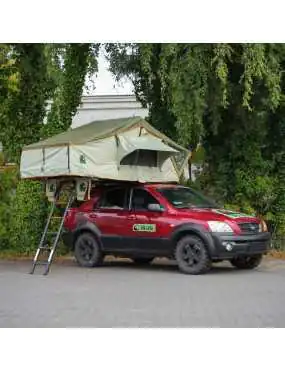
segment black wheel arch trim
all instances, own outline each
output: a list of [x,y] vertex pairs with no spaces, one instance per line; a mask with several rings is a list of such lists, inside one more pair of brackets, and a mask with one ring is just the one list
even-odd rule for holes
[[206,246],[211,257],[216,255],[216,247],[210,232],[209,232],[201,225],[194,223],[184,223],[184,224],[176,226],[172,233],[170,238],[173,246],[175,246],[178,240],[184,236],[184,235],[191,234],[196,235],[202,239]]
[[97,239],[97,240],[100,245],[100,247],[102,247],[102,243],[101,238],[102,235],[98,227],[94,224],[88,221],[85,222],[80,224],[79,224],[75,230],[74,229],[72,233],[73,237],[73,247],[74,249],[74,244],[77,238],[81,233],[85,232],[89,232],[93,234]]

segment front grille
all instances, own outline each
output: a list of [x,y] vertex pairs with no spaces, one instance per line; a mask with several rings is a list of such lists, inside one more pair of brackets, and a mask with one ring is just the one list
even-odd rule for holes
[[239,226],[242,232],[249,234],[254,234],[259,232],[259,225],[260,224],[251,222],[248,222],[244,223],[238,223]]

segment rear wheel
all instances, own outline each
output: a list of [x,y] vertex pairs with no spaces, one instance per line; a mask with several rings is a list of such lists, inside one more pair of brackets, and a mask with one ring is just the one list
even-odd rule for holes
[[138,265],[146,265],[151,263],[154,258],[147,258],[143,257],[139,257],[137,258],[132,258],[133,262]]
[[259,255],[251,256],[247,256],[234,258],[231,260],[231,264],[235,267],[239,269],[253,269],[259,266],[262,260],[262,256],[260,253]]
[[92,267],[97,266],[101,264],[103,260],[103,255],[100,247],[98,242],[96,238],[93,234],[88,232],[83,232],[85,233],[80,234],[78,238],[76,239],[74,253],[77,262],[80,266],[87,267]]
[[194,275],[206,273],[211,267],[211,262],[206,245],[200,238],[194,235],[187,235],[179,240],[176,246],[175,254],[175,258],[178,264],[180,271],[186,274],[190,274]]

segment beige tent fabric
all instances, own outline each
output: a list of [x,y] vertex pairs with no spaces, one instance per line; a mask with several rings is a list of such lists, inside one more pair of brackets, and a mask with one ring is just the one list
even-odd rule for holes
[[138,123],[143,119],[136,117],[132,117],[132,118],[96,121],[90,123],[76,128],[67,130],[67,131],[54,136],[42,141],[26,146],[23,150],[55,146],[60,146],[70,144],[82,144],[105,138],[106,137],[113,135],[120,131],[122,129],[127,129],[133,125]]
[[157,137],[163,140],[170,145],[178,150],[188,152],[186,149],[176,143],[153,127],[146,121],[139,117],[130,117],[128,118],[114,119],[112,120],[96,121],[90,123],[76,128],[67,130],[67,131],[54,136],[47,139],[24,147],[22,151],[38,148],[66,145],[69,144],[81,144],[98,140],[114,135],[122,133],[138,125],[144,132],[148,132]]
[[[70,130],[45,140],[25,147],[22,152],[20,172],[23,179],[34,178],[51,178],[65,176],[118,180],[148,182],[156,182],[179,181],[179,172],[185,172],[189,152],[162,134],[141,118],[134,117],[124,119],[93,122],[78,128]],[[138,163],[126,165],[121,162],[125,157],[135,151],[156,152],[157,163]],[[185,159],[183,166],[176,164],[174,157],[177,153]]]
[[132,152],[140,149],[144,150],[148,150],[161,152],[166,153],[170,156],[178,151],[165,144],[159,139],[150,135],[145,135],[137,137],[123,135],[119,135],[118,138],[119,139],[118,148],[117,162],[120,163],[123,158],[128,154],[132,153]]

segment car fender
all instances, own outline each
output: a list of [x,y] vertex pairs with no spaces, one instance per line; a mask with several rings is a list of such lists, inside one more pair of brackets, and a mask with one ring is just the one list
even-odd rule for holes
[[210,255],[210,256],[214,256],[216,252],[216,248],[211,233],[208,231],[206,229],[203,225],[201,225],[194,223],[184,223],[175,227],[175,228],[172,233],[170,238],[173,246],[176,246],[177,241],[184,236],[188,234],[194,234],[201,238],[202,240],[205,244],[207,248]]
[[86,231],[92,233],[97,239],[102,247],[101,236],[102,235],[99,229],[95,224],[90,222],[91,221],[84,221],[80,223],[73,232],[73,241],[74,243],[78,235]]

